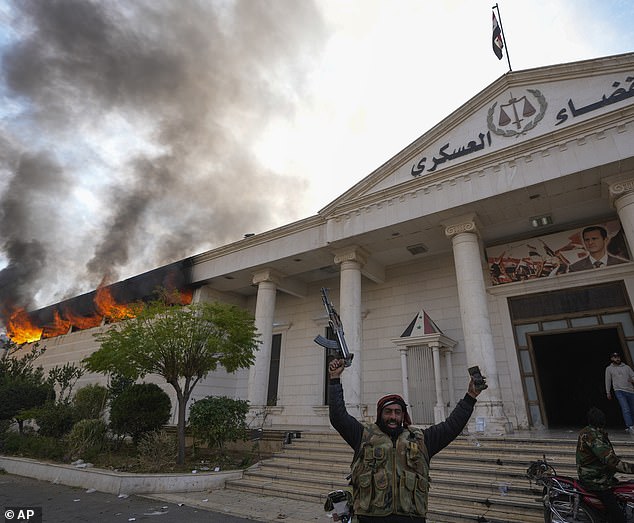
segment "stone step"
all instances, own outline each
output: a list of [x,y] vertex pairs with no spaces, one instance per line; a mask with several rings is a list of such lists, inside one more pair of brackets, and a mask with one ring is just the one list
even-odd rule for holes
[[[462,523],[477,521],[486,521],[492,523],[535,523],[543,521],[543,509],[541,501],[541,489],[526,478],[526,471],[531,462],[546,456],[560,474],[574,476],[576,472],[575,457],[576,438],[500,437],[475,437],[466,435],[460,437],[433,458],[430,474],[432,480],[429,500],[430,504],[428,522],[433,523]],[[291,438],[281,452],[245,471],[242,479],[228,482],[226,488],[285,498],[323,503],[329,491],[347,486],[353,450],[335,433],[320,433],[302,432],[299,437]],[[614,443],[620,456],[634,456],[634,439],[624,439]]]
[[[527,497],[520,499],[506,498],[502,496],[489,496],[485,498],[478,498],[469,493],[462,494],[452,491],[440,491],[430,492],[430,503],[428,517],[430,523],[445,523],[473,521],[478,521],[478,516],[483,516],[488,523],[535,523],[543,521],[543,511],[539,503],[533,499]],[[251,480],[241,480],[238,490],[253,493],[283,498],[317,502],[321,505],[324,501],[328,491],[310,488],[304,484],[298,485],[294,481],[274,482]],[[227,488],[235,489],[235,480],[227,483]]]

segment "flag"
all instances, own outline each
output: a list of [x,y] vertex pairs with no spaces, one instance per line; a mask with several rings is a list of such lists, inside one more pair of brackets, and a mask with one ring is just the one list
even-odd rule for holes
[[501,29],[498,23],[494,13],[492,13],[492,23],[493,27],[492,38],[492,47],[495,54],[500,60],[503,58],[503,51],[502,53],[503,45],[503,40],[501,34]]

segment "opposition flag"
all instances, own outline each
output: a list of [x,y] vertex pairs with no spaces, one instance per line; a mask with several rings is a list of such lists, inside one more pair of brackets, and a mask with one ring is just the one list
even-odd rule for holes
[[503,48],[503,40],[501,34],[501,29],[496,18],[495,13],[492,13],[492,23],[493,27],[492,38],[492,47],[495,54],[501,61],[503,54],[502,50]]

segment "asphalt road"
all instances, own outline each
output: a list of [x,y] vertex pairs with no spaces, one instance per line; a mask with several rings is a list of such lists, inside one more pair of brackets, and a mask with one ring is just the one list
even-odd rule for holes
[[[34,479],[6,474],[0,474],[0,508],[2,508],[5,523],[63,523],[78,522],[87,523],[110,522],[153,521],[157,523],[242,523],[250,520],[191,507],[148,499],[138,496],[119,497],[113,494],[109,494],[40,481]],[[37,511],[32,515],[25,511],[21,513],[17,509],[27,509],[36,508],[41,509],[42,518],[38,517]]]

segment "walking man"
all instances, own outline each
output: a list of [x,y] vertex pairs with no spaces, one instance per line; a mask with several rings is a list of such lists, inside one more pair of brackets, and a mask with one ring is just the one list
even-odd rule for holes
[[614,393],[620,406],[626,427],[626,431],[634,436],[634,371],[627,365],[622,363],[620,354],[617,352],[611,353],[611,364],[606,367],[605,374],[605,387],[608,400],[612,399],[611,389],[614,388]]

